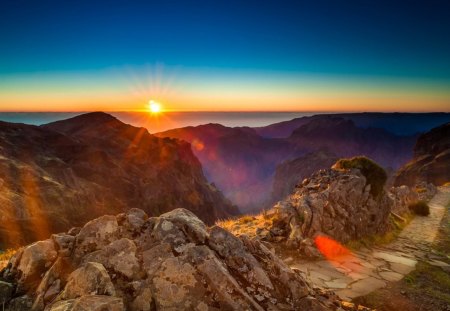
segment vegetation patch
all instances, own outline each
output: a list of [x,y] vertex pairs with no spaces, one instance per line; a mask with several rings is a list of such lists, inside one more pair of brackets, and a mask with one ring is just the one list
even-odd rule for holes
[[367,236],[363,238],[356,240],[349,241],[346,245],[349,248],[353,250],[357,250],[363,247],[367,248],[371,248],[375,246],[379,246],[387,244],[395,240],[401,232],[410,222],[414,217],[413,215],[405,215],[405,221],[399,221],[391,216],[389,218],[391,225],[392,230],[390,230],[383,234],[379,234],[371,236]]
[[408,207],[410,211],[417,215],[424,216],[428,216],[430,213],[430,209],[428,205],[425,201],[416,201],[418,202],[411,203]]
[[387,173],[382,167],[372,160],[366,157],[362,156],[345,159],[340,159],[335,163],[334,168],[339,169],[359,169],[361,173],[365,176],[367,182],[371,187],[370,191],[373,196],[377,197],[383,192],[384,186],[387,180]]

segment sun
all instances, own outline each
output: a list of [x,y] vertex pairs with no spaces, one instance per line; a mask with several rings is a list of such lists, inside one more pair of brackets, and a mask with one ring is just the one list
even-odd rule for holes
[[151,113],[152,113],[156,114],[161,112],[162,108],[161,109],[161,104],[153,100],[150,100],[149,103],[148,107]]

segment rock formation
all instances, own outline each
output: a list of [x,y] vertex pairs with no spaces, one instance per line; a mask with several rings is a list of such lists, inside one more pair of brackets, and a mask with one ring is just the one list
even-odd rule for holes
[[256,216],[245,216],[244,221],[239,219],[227,221],[220,224],[236,234],[244,234],[272,243],[278,250],[282,251],[287,247],[295,250],[308,257],[315,257],[320,256],[315,244],[315,239],[319,236],[329,237],[341,243],[346,243],[350,241],[385,233],[391,228],[390,213],[393,212],[400,216],[410,213],[408,205],[413,202],[417,201],[418,196],[416,192],[407,187],[393,188],[388,192],[381,187],[379,193],[373,193],[370,179],[374,176],[364,175],[360,169],[342,169],[332,168],[318,171],[302,181],[297,185],[292,194],[276,204],[271,209]]
[[160,216],[149,218],[142,210],[132,209],[116,216],[103,216],[87,223],[84,227],[72,229],[68,232],[54,235],[49,239],[29,245],[18,251],[0,274],[0,301],[5,302],[8,311],[24,310],[69,311],[129,310],[133,311],[164,310],[337,310],[341,304],[335,294],[312,289],[298,271],[292,270],[269,250],[262,242],[243,236],[238,238],[226,230],[216,226],[209,228],[192,213],[184,209],[176,209]]
[[408,163],[399,170],[396,175],[395,180],[395,185],[407,185],[412,186],[420,182],[431,183],[438,186],[450,181],[450,122],[435,128],[419,137],[414,148],[414,159]]
[[186,208],[195,212],[202,219],[208,223],[212,223],[217,219],[237,214],[238,210],[212,185],[208,183],[203,174],[201,164],[193,154],[188,143],[168,138],[160,138],[150,135],[146,129],[130,126],[105,113],[91,113],[39,127],[29,125],[0,122],[0,239],[0,247],[10,247],[45,238],[51,233],[67,230],[71,227],[81,225],[91,219],[106,214],[122,212],[132,207],[141,208],[151,215],[158,215],[178,207]]

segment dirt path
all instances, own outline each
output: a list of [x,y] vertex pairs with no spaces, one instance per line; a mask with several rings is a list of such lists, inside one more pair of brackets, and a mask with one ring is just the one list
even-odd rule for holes
[[350,299],[367,294],[375,290],[386,286],[387,282],[392,282],[400,280],[407,274],[415,269],[418,260],[423,260],[433,265],[449,266],[447,264],[438,260],[438,256],[433,254],[431,247],[436,237],[440,223],[444,215],[445,207],[450,200],[450,187],[440,187],[438,192],[429,203],[430,209],[430,215],[426,217],[416,216],[395,241],[382,247],[376,247],[372,249],[361,249],[348,256],[331,261],[326,260],[312,261],[297,261],[290,264],[292,268],[298,269],[311,280],[315,286],[332,289],[344,299]]

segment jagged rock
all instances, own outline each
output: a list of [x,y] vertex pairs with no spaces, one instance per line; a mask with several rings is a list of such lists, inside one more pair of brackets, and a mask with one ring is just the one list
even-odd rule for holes
[[125,238],[112,242],[103,249],[86,255],[83,259],[84,262],[88,262],[93,261],[101,263],[108,269],[120,274],[130,279],[136,277],[139,272],[139,262],[135,255],[136,253],[136,246],[133,241]]
[[18,285],[17,292],[24,292],[36,287],[40,282],[43,275],[51,266],[57,257],[57,252],[53,240],[49,239],[50,240],[38,241],[24,248],[16,267],[16,271],[19,276],[17,281]]
[[[336,310],[340,302],[336,297],[330,305],[308,283],[301,274],[292,270],[260,241],[243,236],[238,238],[220,227],[207,228],[190,210],[176,209],[159,217],[148,218],[136,209],[128,214],[121,214],[116,217],[105,216],[90,222],[83,227],[76,237],[72,257],[54,251],[58,257],[51,266],[43,266],[41,273],[43,277],[40,284],[27,284],[27,294],[33,303],[33,311],[129,310],[134,311],[161,310],[293,310],[308,306],[321,310]],[[13,286],[23,281],[17,268],[23,266],[24,255],[14,257],[9,264],[8,272]],[[131,236],[129,217],[136,222]]]
[[75,240],[75,237],[69,234],[54,234],[53,233],[52,238],[55,244],[59,255],[64,256],[70,256],[72,251]]
[[392,212],[397,213],[395,214],[401,215],[406,214],[410,212],[408,208],[409,204],[413,203],[418,201],[419,199],[418,193],[405,185],[398,187],[392,187],[389,192],[389,195],[393,203],[392,208]]
[[70,274],[63,293],[62,294],[61,299],[65,300],[77,298],[86,295],[102,295],[115,296],[116,292],[114,286],[111,281],[110,277],[102,264],[94,262],[88,262]]
[[437,192],[437,188],[434,184],[425,182],[421,182],[417,183],[414,190],[418,193],[419,200],[429,201]]
[[119,228],[116,217],[107,215],[105,215],[89,222],[82,228],[76,237],[75,256],[77,257],[81,257],[88,253],[101,249],[113,241],[117,239],[117,235]]
[[381,195],[377,196],[372,195],[365,177],[358,169],[344,170],[327,169],[317,172],[295,190],[293,194],[285,201],[275,206],[277,213],[274,226],[288,236],[287,244],[293,247],[303,247],[308,252],[312,251],[310,247],[312,243],[309,239],[313,239],[318,235],[326,235],[343,243],[366,236],[382,233],[389,228],[388,217],[391,210],[391,200],[384,191]]

